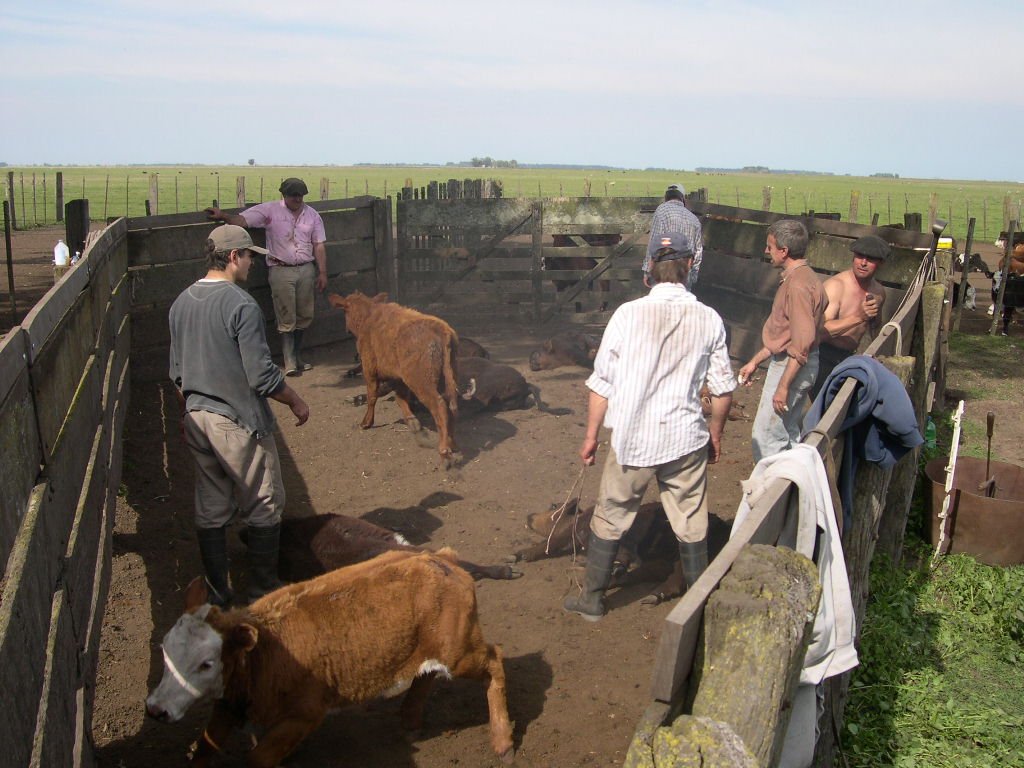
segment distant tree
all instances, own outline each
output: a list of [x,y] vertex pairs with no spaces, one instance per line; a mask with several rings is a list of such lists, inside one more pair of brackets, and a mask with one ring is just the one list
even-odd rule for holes
[[250,166],[254,166],[256,161],[255,160],[254,158],[250,158],[249,160],[248,158],[248,165]]

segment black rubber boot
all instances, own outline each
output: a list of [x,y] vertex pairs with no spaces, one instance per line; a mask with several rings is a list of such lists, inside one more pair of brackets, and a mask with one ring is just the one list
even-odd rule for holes
[[582,594],[568,596],[563,603],[564,610],[578,614],[588,621],[598,621],[605,615],[604,594],[610,581],[614,560],[618,550],[619,541],[609,541],[601,539],[591,532],[587,552],[587,561]]
[[249,579],[248,598],[251,602],[283,586],[278,576],[279,543],[281,526],[277,525],[267,527],[247,526],[247,544],[249,552]]
[[708,555],[707,538],[696,542],[679,541],[679,549],[684,578],[687,585],[687,589],[692,588],[693,585],[708,566]]
[[304,330],[297,330],[293,332],[294,338],[294,351],[297,370],[301,372],[311,370],[313,365],[305,361],[302,357],[301,349]]
[[294,376],[301,375],[301,371],[298,366],[296,351],[295,335],[294,332],[283,332],[281,335],[281,344],[282,350],[284,371],[286,376]]
[[197,528],[197,535],[202,563],[205,571],[210,603],[222,608],[228,608],[233,598],[233,593],[230,587],[229,576],[229,563],[225,527],[216,528]]

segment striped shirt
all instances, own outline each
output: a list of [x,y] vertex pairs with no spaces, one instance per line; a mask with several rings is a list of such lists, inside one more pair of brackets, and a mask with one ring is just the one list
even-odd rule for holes
[[660,245],[660,235],[674,232],[686,235],[694,252],[694,260],[689,274],[688,285],[691,289],[698,281],[703,252],[702,229],[700,220],[686,208],[683,202],[678,200],[669,200],[659,205],[653,214],[650,230],[650,237],[643,265],[643,273],[650,274],[653,264],[653,257]]
[[613,315],[605,331],[587,387],[609,401],[604,424],[612,430],[611,444],[622,466],[651,467],[675,460],[702,447],[709,441],[709,432],[700,405],[700,391],[705,382],[713,396],[730,393],[736,385],[727,350],[723,320],[714,310],[698,301],[682,284],[666,283],[653,286],[648,296],[621,305]]

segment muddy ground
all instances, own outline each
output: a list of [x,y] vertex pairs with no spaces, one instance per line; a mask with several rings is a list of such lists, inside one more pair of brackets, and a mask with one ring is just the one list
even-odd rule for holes
[[[412,542],[455,547],[463,557],[482,563],[502,562],[514,550],[539,539],[524,527],[527,515],[563,503],[582,478],[577,448],[585,429],[586,371],[575,367],[531,374],[526,364],[529,351],[551,331],[463,326],[451,318],[458,331],[486,345],[495,360],[513,365],[539,386],[548,405],[572,409],[570,415],[555,416],[532,409],[463,417],[455,432],[464,456],[459,469],[446,472],[439,467],[433,431],[424,445],[405,429],[394,402],[380,404],[374,430],[357,429],[363,411],[346,401],[364,390],[361,380],[343,377],[355,354],[351,341],[317,349],[310,356],[317,367],[292,383],[312,408],[310,422],[297,429],[285,408],[275,403],[288,497],[288,517],[336,512],[359,517],[402,531]],[[192,527],[192,466],[179,436],[177,406],[166,382],[134,382],[126,431],[124,476],[114,541],[113,573],[103,631],[93,726],[101,766],[179,766],[210,710],[201,704],[182,722],[166,726],[143,718],[143,698],[161,674],[160,639],[181,611],[181,589],[201,570]],[[484,636],[504,649],[518,766],[621,765],[636,722],[649,700],[650,674],[668,604],[651,607],[639,604],[649,589],[642,585],[611,592],[608,617],[594,625],[563,613],[560,602],[583,572],[564,557],[521,566],[525,576],[517,581],[479,581],[477,591]],[[486,766],[498,763],[489,750],[485,693],[477,683],[456,680],[436,686],[421,737],[411,743],[400,734],[396,701],[376,702],[332,715],[286,764],[293,766]],[[712,554],[723,544],[739,497],[739,483],[751,470],[748,422],[730,422],[725,435],[723,461],[710,471]],[[51,253],[57,234],[37,231],[33,235],[34,256],[26,244],[17,249],[20,315],[52,282]],[[998,433],[993,455],[1024,464],[1019,434]],[[987,332],[987,291],[979,281],[979,311],[965,314],[963,331]],[[583,503],[592,503],[597,490],[599,468],[582,472]],[[232,537],[235,575],[244,578],[244,547]],[[757,387],[736,394],[751,416],[756,407]],[[242,736],[229,745],[230,764],[241,765]],[[991,403],[968,404],[983,419]],[[1010,335],[1024,335],[1018,324]]]

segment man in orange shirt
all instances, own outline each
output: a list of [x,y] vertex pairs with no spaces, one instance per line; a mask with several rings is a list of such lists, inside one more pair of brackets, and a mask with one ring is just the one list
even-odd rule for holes
[[808,402],[807,395],[816,377],[818,368],[818,341],[827,300],[823,286],[805,259],[809,237],[806,227],[797,220],[780,220],[769,226],[765,253],[770,257],[772,265],[782,271],[781,283],[773,302],[772,310],[762,330],[762,348],[739,370],[739,383],[749,388],[754,371],[764,361],[771,359],[752,430],[752,448],[755,462],[789,448],[800,440],[800,423]]

